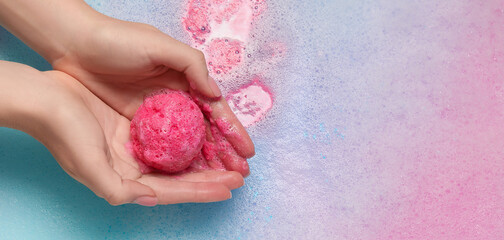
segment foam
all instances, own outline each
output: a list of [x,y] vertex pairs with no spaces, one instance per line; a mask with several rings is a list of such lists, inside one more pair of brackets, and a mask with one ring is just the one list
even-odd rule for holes
[[144,102],[137,111],[131,122],[131,145],[136,157],[139,162],[144,173],[149,171],[144,165],[169,173],[179,172],[187,168],[195,157],[200,153],[205,135],[205,127],[203,115],[198,106],[194,103],[189,95],[181,91],[164,90],[150,95],[145,98]]
[[[206,57],[211,76],[218,80],[229,103],[243,125],[248,127],[262,120],[272,107],[272,93],[263,79],[270,74],[266,70],[277,62],[283,57],[286,50],[285,45],[280,42],[271,42],[257,46],[257,38],[254,33],[257,21],[265,11],[267,6],[265,1],[255,0],[242,0],[226,1],[218,0],[210,1],[192,0],[188,2],[186,14],[183,18],[183,24],[187,33],[191,36],[193,46],[203,51]],[[262,86],[258,87],[258,79],[262,79]],[[241,95],[249,93],[249,99]],[[260,59],[263,54],[265,59]],[[247,109],[251,107],[255,109]]]
[[238,40],[230,39],[219,38],[217,39],[213,39],[208,46],[207,55],[208,66],[209,70],[216,74],[226,74],[236,66],[241,64],[244,47],[242,42]]

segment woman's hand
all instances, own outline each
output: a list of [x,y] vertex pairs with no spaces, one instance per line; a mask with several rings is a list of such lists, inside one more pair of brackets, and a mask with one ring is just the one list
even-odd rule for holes
[[64,112],[60,120],[55,123],[54,129],[59,139],[56,143],[52,142],[47,144],[63,168],[73,177],[90,188],[99,196],[104,198],[110,203],[114,205],[133,202],[144,205],[167,204],[186,202],[208,202],[225,200],[231,197],[230,190],[243,186],[243,177],[236,172],[205,171],[194,173],[189,173],[178,176],[171,176],[156,174],[142,174],[135,159],[125,150],[125,145],[129,138],[130,121],[112,109],[70,76],[61,72],[51,71],[44,74],[65,86],[66,90],[74,95],[76,99],[68,100],[64,107],[71,105],[71,109],[62,109],[57,112]]
[[[213,111],[207,116],[213,120],[224,119],[237,134],[233,135],[224,135],[238,153],[235,159],[241,158],[240,163],[246,164],[245,158],[254,156],[254,146],[248,134],[231,110],[225,100],[220,96],[220,92],[215,82],[208,74],[204,57],[202,53],[174,39],[149,25],[123,21],[102,16],[95,23],[92,31],[88,34],[76,37],[66,48],[66,54],[52,62],[54,68],[69,74],[77,79],[97,96],[119,113],[130,120],[142,102],[145,95],[152,91],[162,88],[180,89],[192,92],[193,96],[197,97],[208,104]],[[240,170],[241,174],[248,175],[248,166],[246,171]],[[239,171],[231,166],[231,170]]]
[[150,206],[158,204],[168,204],[186,202],[208,202],[225,200],[231,197],[230,190],[243,186],[243,178],[238,172],[203,171],[175,176],[170,176],[155,174],[142,174],[135,159],[126,151],[125,144],[129,138],[130,122],[103,102],[72,77],[59,71],[40,72],[29,67],[16,63],[0,62],[0,85],[3,90],[0,96],[0,125],[20,129],[32,135],[45,145],[67,173],[113,205],[132,203]]

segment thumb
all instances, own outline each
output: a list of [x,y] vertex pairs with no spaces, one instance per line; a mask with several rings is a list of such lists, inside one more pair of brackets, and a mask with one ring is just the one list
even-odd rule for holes
[[157,198],[155,192],[149,187],[137,181],[128,179],[123,179],[109,164],[105,155],[95,159],[97,160],[83,161],[78,166],[78,180],[85,185],[98,196],[104,198],[110,205],[119,205],[129,203],[134,203],[146,206],[153,206],[157,204]]
[[129,203],[133,203],[145,206],[155,206],[158,201],[156,196],[153,190],[149,187],[136,181],[127,179],[122,179],[121,184],[116,186],[117,188],[107,190],[104,197],[107,202],[112,205],[119,205]]
[[153,40],[156,45],[149,48],[153,50],[149,54],[154,64],[166,66],[184,74],[192,89],[196,90],[205,96],[211,98],[219,98],[221,95],[221,91],[213,78],[209,76],[206,62],[204,54],[202,52],[174,39],[167,35],[160,33],[157,40]]

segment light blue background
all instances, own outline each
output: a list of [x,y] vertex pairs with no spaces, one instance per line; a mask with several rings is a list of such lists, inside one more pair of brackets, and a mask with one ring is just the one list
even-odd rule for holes
[[[252,173],[243,188],[233,191],[233,199],[224,202],[205,204],[183,204],[150,208],[132,205],[112,207],[64,173],[44,147],[32,138],[15,130],[0,128],[0,240],[7,239],[405,239],[462,239],[479,236],[473,239],[502,239],[502,217],[502,191],[490,191],[466,179],[481,175],[490,176],[487,171],[476,169],[470,164],[479,163],[482,155],[494,160],[495,165],[480,165],[496,171],[502,171],[502,140],[495,142],[494,149],[473,143],[480,141],[471,134],[463,134],[455,121],[445,121],[446,109],[456,109],[469,114],[454,120],[473,122],[470,126],[485,126],[466,105],[482,103],[481,96],[464,88],[459,80],[489,78],[496,82],[487,89],[501,89],[504,49],[502,31],[504,11],[503,1],[437,0],[414,1],[394,0],[357,1],[341,0],[312,1],[267,0],[267,9],[256,22],[251,33],[256,35],[250,42],[253,58],[244,64],[243,80],[258,73],[274,95],[274,107],[263,121],[248,129],[256,147],[256,156],[249,161]],[[183,1],[153,0],[88,0],[99,11],[117,18],[148,23],[182,41],[189,42],[190,38],[182,29],[181,18],[185,10]],[[0,59],[25,63],[43,71],[51,68],[44,60],[0,27]],[[457,209],[459,201],[438,193],[449,182],[479,190],[473,193],[451,189],[451,193],[465,194],[465,200],[482,199],[474,212],[471,207]],[[270,64],[263,49],[270,43],[284,43],[286,52],[282,60]],[[502,178],[491,178],[486,186],[502,189]],[[479,63],[487,58],[478,51],[494,56],[494,60]],[[464,148],[456,157],[449,158],[453,150]],[[467,141],[467,145],[459,145],[455,137]],[[434,184],[421,188],[422,184],[430,181]],[[476,109],[483,109],[487,106],[472,105]],[[502,122],[502,118],[495,117],[491,121]],[[477,134],[485,136],[494,130]]]

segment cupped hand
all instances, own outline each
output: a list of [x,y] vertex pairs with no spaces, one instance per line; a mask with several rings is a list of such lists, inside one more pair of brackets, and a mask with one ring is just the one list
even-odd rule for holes
[[180,89],[193,92],[193,96],[199,96],[210,105],[213,111],[207,117],[226,120],[239,137],[226,137],[235,149],[238,155],[243,158],[251,158],[254,154],[254,146],[247,132],[231,110],[213,79],[209,77],[204,56],[201,52],[168,36],[152,26],[146,24],[122,21],[104,16],[94,17],[88,34],[76,36],[67,44],[65,53],[60,57],[51,61],[54,69],[62,71],[76,78],[93,93],[119,113],[130,120],[142,102],[145,95],[155,90],[162,88]]
[[243,178],[240,173],[229,171],[212,171],[208,170],[171,176],[159,174],[142,174],[136,161],[125,147],[129,137],[130,121],[102,101],[76,80],[67,74],[57,71],[42,72],[43,78],[51,79],[52,84],[57,86],[58,91],[53,91],[52,96],[58,96],[58,102],[53,103],[53,109],[48,115],[49,126],[40,139],[52,153],[62,167],[67,173],[113,205],[132,203],[150,206],[158,204],[169,204],[187,202],[209,202],[225,200],[231,197],[231,190],[243,185]]

